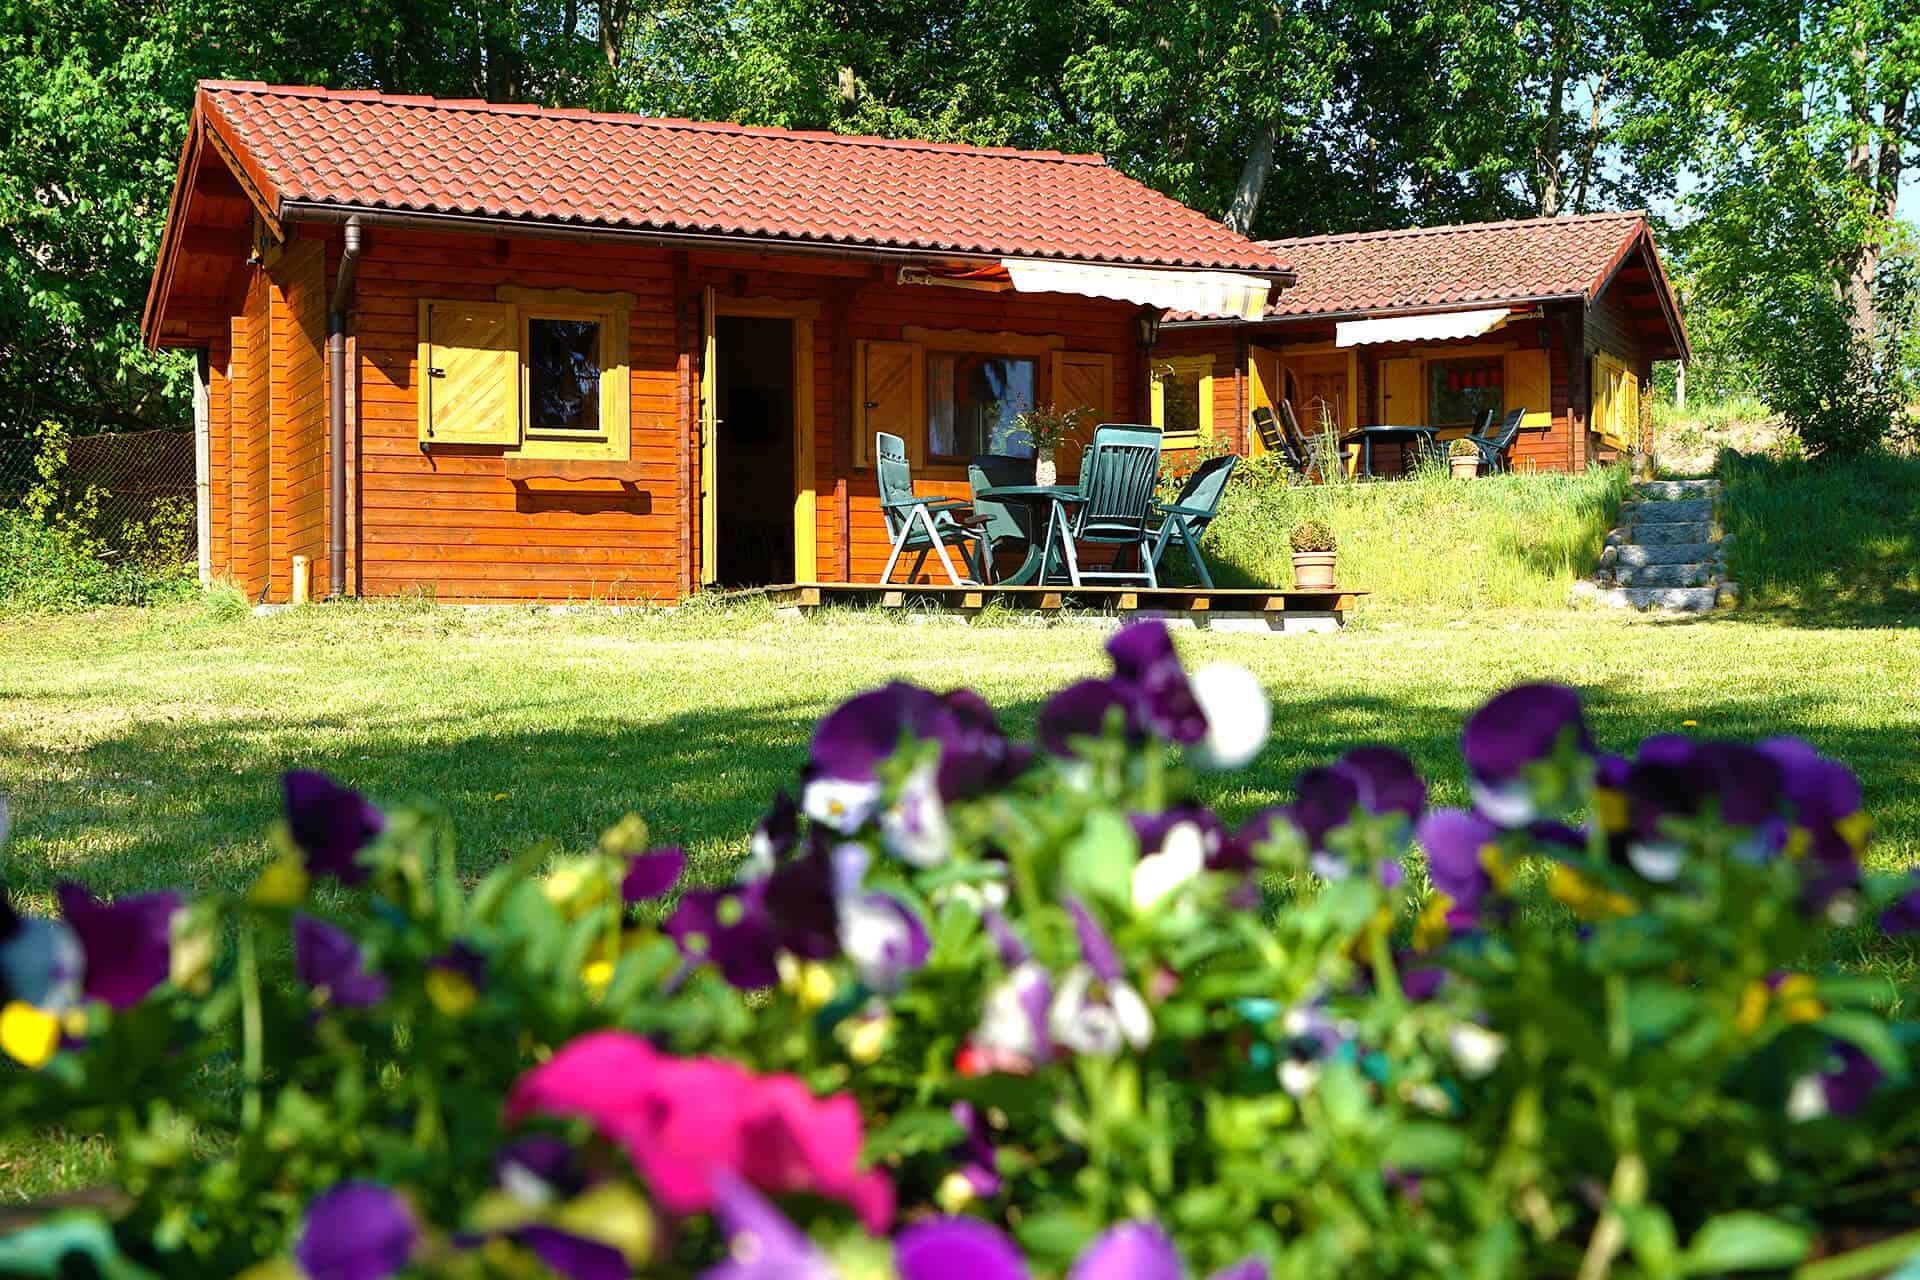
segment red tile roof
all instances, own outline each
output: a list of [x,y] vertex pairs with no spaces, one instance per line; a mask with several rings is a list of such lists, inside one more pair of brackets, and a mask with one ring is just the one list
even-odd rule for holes
[[786,242],[1280,273],[1286,264],[1271,251],[1121,174],[1099,157],[903,141],[586,112],[232,82],[202,82],[198,107],[270,207],[283,212],[302,203],[740,237]]
[[1645,213],[1634,211],[1264,241],[1296,270],[1299,281],[1269,306],[1269,316],[1288,317],[1425,309],[1475,303],[1517,302],[1564,297],[1593,298],[1613,269],[1648,226]]

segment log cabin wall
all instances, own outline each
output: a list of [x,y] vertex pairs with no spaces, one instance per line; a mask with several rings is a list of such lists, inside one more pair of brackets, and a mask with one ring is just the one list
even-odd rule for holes
[[264,269],[255,268],[248,281],[241,310],[232,321],[229,423],[227,445],[229,552],[226,574],[249,599],[258,598],[268,586],[270,427],[271,286]]
[[316,597],[326,584],[326,484],[327,414],[325,368],[326,294],[324,242],[318,238],[293,237],[268,267],[270,345],[269,596],[282,601],[291,595],[291,558],[297,555],[309,557]]
[[[352,321],[358,432],[348,426],[358,471],[349,532],[360,590],[371,596],[420,591],[444,600],[671,601],[678,596],[679,527],[689,507],[677,449],[681,426],[674,312],[674,259],[666,249],[545,239],[433,234],[380,228],[368,230],[356,276]],[[632,480],[606,483],[509,479],[505,448],[480,445],[437,445],[423,451],[419,437],[419,305],[422,299],[493,301],[499,287],[629,293],[636,299],[628,318]]]
[[[1603,291],[1585,313],[1583,363],[1591,380],[1592,357],[1604,353],[1618,359],[1635,373],[1643,389],[1650,383],[1653,362],[1646,354],[1639,333],[1639,328],[1624,289],[1610,288]],[[1596,461],[1613,461],[1619,457],[1619,451],[1602,439],[1597,431],[1587,429],[1580,432],[1580,443],[1585,453]]]

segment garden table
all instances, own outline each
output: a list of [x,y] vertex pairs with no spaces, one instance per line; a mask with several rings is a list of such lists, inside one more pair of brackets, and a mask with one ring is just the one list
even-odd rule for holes
[[1422,426],[1379,425],[1357,429],[1341,437],[1339,442],[1343,447],[1358,442],[1362,448],[1362,472],[1371,479],[1373,473],[1371,467],[1371,449],[1375,440],[1386,442],[1402,442],[1410,440],[1420,440],[1429,448],[1434,447],[1438,428]]
[[1058,529],[1064,530],[1067,523],[1067,507],[1082,498],[1076,485],[1009,485],[984,488],[979,493],[979,497],[1028,507],[1031,511],[1028,529],[1044,531],[1038,539],[1029,538],[1025,557],[1019,568],[999,582],[1004,585],[1030,585],[1038,580]]

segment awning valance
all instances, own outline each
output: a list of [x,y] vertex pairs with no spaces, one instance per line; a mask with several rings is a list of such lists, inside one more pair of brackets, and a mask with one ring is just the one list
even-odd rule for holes
[[1054,292],[1125,301],[1166,310],[1249,320],[1262,318],[1271,283],[1262,277],[1227,272],[1128,267],[1009,258],[1001,260],[1017,292]]
[[1454,340],[1480,336],[1504,325],[1510,314],[1510,309],[1500,308],[1383,317],[1338,323],[1336,329],[1336,345],[1341,348],[1364,345],[1416,341]]

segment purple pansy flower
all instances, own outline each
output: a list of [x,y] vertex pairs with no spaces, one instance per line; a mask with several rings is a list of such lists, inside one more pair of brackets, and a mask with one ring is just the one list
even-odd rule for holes
[[953,1103],[950,1114],[962,1130],[963,1138],[951,1153],[959,1165],[958,1172],[967,1182],[974,1196],[984,1198],[997,1195],[1002,1188],[1003,1180],[997,1169],[997,1156],[982,1112],[970,1102],[961,1101]]
[[728,1259],[701,1273],[701,1280],[835,1280],[835,1270],[811,1240],[743,1180],[725,1168],[716,1168],[711,1175],[715,1215],[728,1243]]
[[1117,717],[1129,741],[1137,741],[1142,734],[1131,703],[1124,690],[1114,681],[1105,679],[1089,679],[1074,683],[1053,694],[1043,706],[1038,720],[1037,737],[1044,748],[1052,755],[1066,757],[1076,755],[1075,742],[1083,738],[1098,738],[1104,734],[1109,721]]
[[1025,1074],[1053,1059],[1054,1047],[1049,1030],[1048,1015],[1053,999],[1052,975],[1038,962],[1029,960],[1020,963],[988,992],[984,1002],[981,1019],[968,1045],[979,1071]]
[[976,1219],[960,1217],[927,1219],[903,1230],[895,1241],[895,1267],[900,1280],[1027,1280],[1029,1272],[1016,1247],[998,1228]]
[[811,745],[801,806],[812,819],[845,833],[856,831],[875,814],[882,796],[878,768],[910,741],[932,741],[939,745],[937,776],[941,798],[948,802],[1004,780],[1024,766],[1027,756],[1006,741],[985,702],[969,690],[956,690],[943,696],[905,682],[895,682],[848,700],[819,723]]
[[750,835],[748,856],[739,873],[742,879],[762,877],[771,873],[777,863],[796,847],[798,840],[798,807],[791,796],[783,790],[776,794],[769,810],[758,822]]
[[1397,813],[1406,817],[1409,822],[1417,821],[1425,810],[1427,799],[1427,786],[1408,757],[1397,749],[1381,746],[1362,746],[1348,751],[1341,757],[1336,766],[1361,780],[1360,804],[1368,813],[1381,816]]
[[1834,1041],[1830,1063],[1822,1070],[1803,1077],[1793,1085],[1787,1105],[1789,1117],[1800,1122],[1827,1115],[1850,1116],[1865,1108],[1884,1075],[1880,1068],[1863,1052],[1849,1042]]
[[1901,935],[1920,932],[1920,876],[1908,882],[1914,885],[1892,902],[1882,913],[1879,918],[1880,929],[1891,935]]
[[929,934],[917,914],[896,896],[878,891],[851,894],[839,904],[839,938],[841,949],[867,988],[886,995],[898,991],[912,973],[925,966],[931,947]]
[[0,1005],[17,1000],[49,1012],[63,1012],[80,999],[86,961],[80,940],[65,922],[39,917],[20,917],[7,900],[4,885],[0,885]]
[[99,902],[77,883],[64,882],[55,890],[64,919],[79,942],[84,956],[84,992],[88,998],[102,1000],[118,1012],[135,1006],[170,976],[172,925],[183,904],[179,894],[163,891],[129,896],[110,903]]
[[1416,838],[1425,853],[1428,872],[1438,894],[1445,899],[1445,922],[1452,929],[1472,928],[1478,920],[1480,905],[1494,885],[1491,867],[1498,865],[1500,829],[1479,814],[1456,810],[1434,810],[1420,822]]
[[693,889],[683,893],[661,929],[674,940],[689,963],[712,962],[728,984],[744,991],[773,986],[778,980],[773,927],[765,908],[766,880],[754,880],[741,885]]
[[622,882],[622,898],[625,903],[630,904],[657,899],[670,893],[685,870],[686,858],[684,850],[676,845],[638,854],[630,860]]
[[952,851],[952,832],[947,819],[939,781],[939,771],[931,762],[914,768],[901,783],[893,801],[880,814],[880,830],[883,846],[893,856],[915,867],[928,868],[944,863]]
[[1000,728],[989,705],[977,692],[964,688],[950,691],[941,699],[948,714],[943,730],[939,775],[940,794],[948,800],[966,797],[1008,782],[1026,770],[1032,760],[1032,748],[1011,742]]
[[1069,1280],[1180,1280],[1183,1268],[1171,1242],[1158,1226],[1150,1222],[1130,1221],[1113,1226],[1100,1235],[1084,1250],[1068,1273]]
[[569,1280],[625,1280],[634,1274],[634,1268],[619,1248],[546,1225],[535,1224],[513,1231],[510,1238],[538,1258],[550,1271]]
[[1113,943],[1081,903],[1069,897],[1065,904],[1073,917],[1082,952],[1082,962],[1069,971],[1061,981],[1048,1012],[1048,1034],[1054,1043],[1088,1056],[1111,1056],[1126,1048],[1143,1049],[1152,1041],[1152,1018],[1143,997],[1126,979]]
[[1280,1059],[1277,1066],[1277,1077],[1283,1089],[1296,1098],[1310,1093],[1317,1084],[1324,1063],[1349,1052],[1356,1032],[1351,1023],[1335,1021],[1318,999],[1286,1010],[1281,1025]]
[[1589,755],[1595,750],[1583,716],[1579,695],[1569,687],[1552,684],[1528,684],[1515,687],[1493,697],[1470,717],[1463,729],[1461,744],[1476,810],[1505,828],[1523,826],[1540,816],[1539,800],[1526,776],[1531,766],[1547,761],[1566,743]]
[[1186,747],[1200,743],[1207,735],[1207,720],[1163,622],[1153,621],[1137,622],[1118,631],[1106,645],[1115,668],[1114,683],[1132,707],[1138,722],[1157,737]]
[[358,944],[345,932],[307,915],[296,913],[291,921],[295,971],[300,980],[318,993],[323,993],[333,1005],[345,1008],[370,1006],[385,998],[388,987],[385,977],[366,970],[364,956]]
[[579,1168],[575,1150],[565,1140],[550,1134],[535,1134],[515,1139],[502,1147],[496,1155],[494,1166],[497,1183],[513,1198],[525,1204],[539,1206],[572,1196],[585,1186],[586,1180]]
[[314,875],[332,875],[350,887],[366,880],[369,871],[357,862],[357,855],[385,829],[385,818],[378,809],[357,792],[340,785],[323,773],[296,769],[282,776],[286,816],[294,843],[303,851],[308,871]]
[[[1352,749],[1331,765],[1310,767],[1296,777],[1294,803],[1283,812],[1309,844],[1311,869],[1326,880],[1344,880],[1354,869],[1328,851],[1327,836],[1350,823],[1358,811],[1380,817],[1399,815],[1411,825],[1425,810],[1427,787],[1405,754],[1386,747],[1370,746]],[[1393,876],[1398,867],[1381,867],[1384,878]]]
[[301,1234],[293,1252],[304,1274],[310,1280],[380,1280],[397,1273],[408,1264],[420,1235],[410,1208],[395,1192],[373,1182],[353,1181],[337,1186],[309,1202]]

